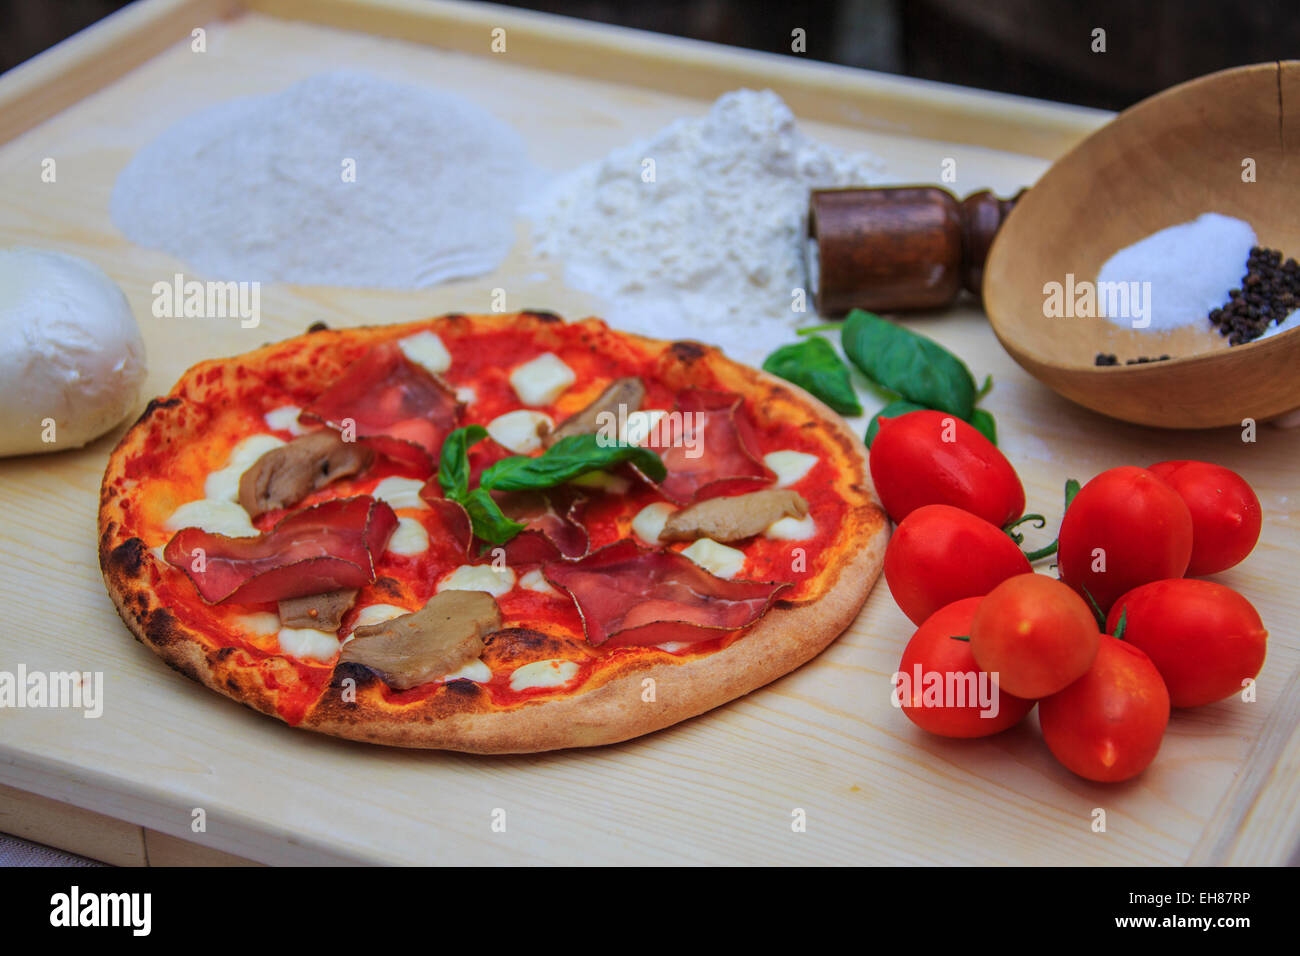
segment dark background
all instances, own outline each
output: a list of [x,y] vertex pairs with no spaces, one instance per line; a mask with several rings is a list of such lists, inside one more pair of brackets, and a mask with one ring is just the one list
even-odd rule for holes
[[[520,0],[510,5],[789,55],[793,28],[806,30],[806,57],[928,79],[1118,110],[1177,82],[1230,66],[1300,56],[1300,0],[871,0],[823,0],[805,3],[757,3],[740,0]],[[0,71],[9,69],[124,5],[123,0],[0,0]],[[1092,52],[1092,30],[1106,29],[1106,54]]]

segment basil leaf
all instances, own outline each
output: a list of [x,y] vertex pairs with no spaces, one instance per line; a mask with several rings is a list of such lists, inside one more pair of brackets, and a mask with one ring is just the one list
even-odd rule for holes
[[446,497],[461,504],[469,514],[473,535],[491,544],[504,544],[524,529],[525,525],[507,518],[488,491],[550,488],[581,474],[631,460],[652,480],[659,481],[666,476],[666,469],[658,455],[652,451],[634,446],[602,444],[597,435],[576,435],[563,438],[539,457],[514,456],[498,461],[483,472],[478,488],[469,490],[468,449],[488,435],[482,425],[472,425],[453,430],[444,441],[440,456],[438,479]]
[[468,490],[469,474],[468,451],[471,446],[487,436],[487,430],[481,425],[472,425],[453,430],[444,441],[441,451],[438,479],[446,497],[459,503],[465,508],[471,522],[471,528],[474,535],[492,544],[504,544],[520,532],[525,526],[506,517],[497,504],[483,488]]
[[975,408],[969,423],[981,432],[993,445],[997,446],[997,433],[995,420],[991,413],[981,408]]
[[651,450],[627,444],[610,444],[596,434],[578,434],[564,437],[538,457],[514,456],[498,461],[484,471],[479,482],[482,488],[507,491],[550,488],[591,471],[610,467],[629,460],[652,481],[661,481],[666,475],[666,469],[660,457]]
[[439,484],[448,498],[460,501],[467,495],[469,475],[468,452],[469,447],[486,437],[488,432],[482,425],[471,425],[456,429],[449,434],[442,445],[438,475]]
[[479,538],[492,544],[505,544],[525,528],[524,524],[515,521],[507,517],[485,489],[480,486],[459,499],[469,515],[474,535]]
[[961,360],[933,341],[863,310],[855,309],[848,314],[843,326],[842,342],[846,355],[874,382],[921,406],[948,412],[969,421],[974,410],[975,384],[970,371]]
[[763,369],[803,388],[840,414],[850,416],[861,415],[863,411],[852,386],[848,368],[828,340],[816,335],[811,335],[803,341],[778,348],[762,364]]
[[926,410],[926,407],[909,401],[900,399],[892,402],[884,407],[873,416],[868,426],[865,437],[865,443],[869,449],[879,429],[879,421],[880,417],[895,418],[910,412]]

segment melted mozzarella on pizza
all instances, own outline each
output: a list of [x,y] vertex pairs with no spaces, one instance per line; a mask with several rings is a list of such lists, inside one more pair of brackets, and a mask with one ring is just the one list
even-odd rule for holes
[[553,353],[547,352],[515,368],[509,375],[509,382],[524,405],[540,406],[552,404],[577,379],[573,370]]
[[489,667],[480,659],[476,659],[467,663],[455,672],[443,676],[440,680],[444,682],[460,679],[470,680],[479,683],[486,683],[492,679],[492,673]]
[[786,517],[779,519],[767,528],[764,533],[766,537],[772,540],[789,541],[797,541],[808,540],[816,536],[817,530],[816,523],[811,514],[802,518]]
[[358,612],[353,628],[375,625],[412,612],[404,608],[388,604],[375,604],[363,607]]
[[462,565],[440,580],[437,586],[437,591],[452,590],[465,590],[484,591],[496,597],[502,597],[514,588],[516,581],[515,572],[508,567],[495,568],[491,565]]
[[205,498],[183,504],[165,522],[166,529],[175,532],[187,527],[196,527],[208,532],[233,537],[255,537],[260,533],[253,525],[247,512],[239,504],[226,500],[217,500]]
[[280,439],[268,434],[255,434],[240,441],[232,450],[224,467],[208,474],[204,481],[204,498],[182,504],[165,522],[165,528],[170,531],[178,531],[186,527],[196,527],[208,532],[233,537],[255,537],[259,534],[247,512],[238,504],[239,484],[243,474],[264,454],[286,443]]
[[534,568],[524,573],[519,579],[518,583],[521,588],[543,594],[556,595],[560,593],[548,582],[540,568]]
[[623,444],[643,445],[655,435],[663,418],[669,414],[667,410],[661,409],[650,409],[630,412],[620,422],[618,439]]
[[677,510],[674,505],[664,502],[655,502],[641,509],[633,519],[631,526],[633,533],[644,542],[651,545],[656,545],[660,543],[659,538],[670,515]]
[[380,481],[370,495],[384,501],[396,510],[404,508],[417,509],[427,509],[428,505],[418,494],[424,483],[420,480],[396,476],[391,476]]
[[791,450],[780,450],[765,455],[763,461],[777,476],[775,487],[781,488],[793,485],[805,477],[818,461],[817,456]]
[[337,654],[341,645],[339,640],[335,634],[309,628],[285,628],[278,630],[277,638],[283,652],[295,658],[320,661],[329,661]]
[[743,551],[719,543],[708,538],[700,538],[683,550],[682,554],[701,567],[718,577],[728,579],[736,578],[744,568],[747,557]]
[[238,623],[251,633],[258,636],[267,637],[275,636],[281,628],[280,620],[278,614],[269,612],[254,612],[240,615],[235,619]]
[[287,444],[282,440],[269,434],[254,434],[240,441],[232,451],[226,466],[209,474],[205,480],[204,489],[205,497],[214,500],[238,501],[240,480],[245,471],[257,462],[265,453]]
[[418,555],[428,550],[430,543],[429,536],[423,525],[416,519],[405,517],[399,517],[397,526],[388,542],[387,551],[397,555],[406,557]]
[[450,354],[439,337],[433,332],[425,331],[400,339],[397,343],[407,358],[434,374],[441,374],[449,369],[452,361]]
[[541,688],[552,689],[562,687],[572,681],[579,671],[579,664],[573,661],[557,659],[548,659],[523,665],[512,672],[510,679],[510,688],[516,692]]
[[298,419],[302,409],[296,405],[284,405],[267,412],[263,416],[266,423],[271,429],[278,431],[286,431],[295,437],[306,434],[310,429],[300,424]]
[[486,427],[489,436],[504,447],[517,454],[523,455],[530,454],[541,449],[544,435],[553,429],[554,421],[546,414],[530,409],[522,409],[505,413],[492,420]]

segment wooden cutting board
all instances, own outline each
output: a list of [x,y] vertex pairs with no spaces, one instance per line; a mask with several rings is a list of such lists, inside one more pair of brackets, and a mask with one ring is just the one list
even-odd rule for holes
[[[1252,599],[1273,633],[1256,703],[1230,701],[1174,716],[1159,760],[1138,780],[1116,787],[1090,785],[1060,768],[1041,743],[1035,719],[985,742],[948,741],[923,735],[890,705],[890,678],[912,629],[881,585],[847,633],[810,665],[741,700],[659,734],[597,750],[496,758],[385,749],[298,732],[192,684],[131,639],[104,592],[95,557],[95,504],[101,472],[121,429],[80,451],[0,461],[0,669],[103,671],[106,703],[98,720],[70,710],[0,709],[0,827],[117,862],[242,859],[273,863],[370,862],[413,863],[1276,863],[1290,860],[1300,844],[1300,636],[1300,598],[1285,577],[1300,563],[1297,433],[1264,426],[1248,445],[1237,430],[1172,434],[1115,423],[1069,404],[1023,373],[999,347],[978,310],[908,319],[997,382],[985,405],[997,416],[1003,447],[1024,478],[1031,510],[1059,519],[1062,484],[1119,464],[1202,457],[1238,470],[1254,484],[1267,514],[1262,543],[1244,564],[1218,577]],[[489,311],[491,290],[506,288],[512,305],[545,308],[572,317],[601,313],[603,302],[564,287],[556,264],[532,256],[522,223],[517,248],[497,274],[411,293],[281,286],[263,288],[262,324],[152,318],[150,287],[185,265],[124,241],[106,213],[112,184],[133,153],[175,120],[232,96],[276,90],[327,67],[350,66],[462,93],[516,126],[544,167],[563,171],[682,117],[702,114],[716,94],[741,86],[769,86],[788,99],[807,133],[844,148],[877,152],[894,182],[936,182],[945,158],[957,160],[957,192],[989,187],[1006,194],[1033,182],[1051,159],[1106,120],[1106,115],[483,6],[403,1],[254,2],[257,13],[221,0],[152,0],[132,7],[0,80],[0,243],[50,247],[94,260],[122,286],[141,322],[151,361],[145,397],[165,391],[188,365],[303,331],[314,320],[343,325],[407,320],[448,311]],[[489,52],[495,28],[506,30],[507,52]],[[41,182],[42,162],[56,160],[57,182]],[[1106,810],[1106,832],[1093,830],[1096,808]],[[192,31],[202,28],[206,51],[193,50]]]

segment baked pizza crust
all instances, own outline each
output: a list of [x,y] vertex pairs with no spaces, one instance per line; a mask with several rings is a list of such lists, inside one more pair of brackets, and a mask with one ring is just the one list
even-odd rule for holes
[[[382,681],[364,669],[347,664],[336,670],[333,683],[296,726],[340,737],[397,746],[481,753],[523,753],[615,743],[670,726],[742,696],[800,667],[830,644],[854,620],[880,573],[890,526],[870,484],[865,447],[839,415],[795,385],[727,359],[717,349],[691,342],[668,343],[618,332],[621,337],[661,351],[667,381],[678,375],[688,385],[691,367],[702,362],[729,387],[751,399],[759,416],[800,410],[812,426],[826,429],[836,448],[837,490],[850,506],[833,549],[847,557],[825,573],[821,595],[807,601],[778,601],[760,621],[723,649],[705,656],[633,661],[601,669],[575,690],[527,700],[506,710],[489,702],[487,690],[469,681],[451,681],[425,700],[398,705],[386,701]],[[544,336],[545,326],[561,320],[542,312],[515,315],[455,316],[403,325],[317,332],[228,360],[201,363],[185,375],[167,398],[152,401],[111,455],[101,491],[99,554],[107,590],[129,630],[171,667],[214,690],[272,716],[280,716],[273,697],[237,648],[217,647],[165,606],[150,583],[158,559],[130,531],[130,502],[117,489],[128,457],[163,434],[170,441],[192,428],[197,384],[227,375],[241,361],[255,367],[268,354],[310,339],[318,359],[343,340],[361,349],[379,341],[437,328],[439,321],[483,325],[515,322],[524,330]],[[325,382],[346,361],[311,363]],[[520,639],[555,640],[535,631]]]

